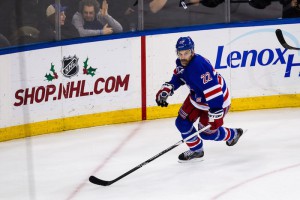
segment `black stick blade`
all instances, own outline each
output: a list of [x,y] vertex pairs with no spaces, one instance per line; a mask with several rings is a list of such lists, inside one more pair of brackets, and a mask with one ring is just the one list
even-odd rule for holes
[[91,183],[103,186],[108,186],[112,184],[114,182],[110,181],[107,181],[99,179],[98,178],[94,176],[90,176],[89,179],[89,180]]
[[278,28],[275,32],[278,40],[283,47],[285,48],[286,47],[282,44],[286,44],[286,42],[283,36],[283,34],[281,30],[279,29]]
[[298,47],[293,47],[288,44],[287,44],[285,40],[282,32],[281,29],[277,29],[275,32],[278,40],[283,47],[287,49],[294,50],[300,50],[300,48]]

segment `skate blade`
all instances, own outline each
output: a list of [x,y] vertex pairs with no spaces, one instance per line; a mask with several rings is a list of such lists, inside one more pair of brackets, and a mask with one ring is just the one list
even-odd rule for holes
[[196,158],[189,160],[178,160],[179,163],[195,163],[204,161],[204,158],[202,157],[200,158]]

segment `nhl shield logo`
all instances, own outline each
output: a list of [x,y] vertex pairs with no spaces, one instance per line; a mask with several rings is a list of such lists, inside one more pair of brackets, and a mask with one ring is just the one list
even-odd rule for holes
[[78,59],[75,54],[73,57],[69,56],[68,57],[64,57],[62,61],[62,74],[66,77],[71,78],[71,77],[76,75],[79,71]]

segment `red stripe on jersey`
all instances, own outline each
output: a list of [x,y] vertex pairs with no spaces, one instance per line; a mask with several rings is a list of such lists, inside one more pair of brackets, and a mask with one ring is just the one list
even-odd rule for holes
[[205,94],[205,97],[206,99],[213,95],[218,94],[216,93],[222,92],[222,91],[221,87],[217,87],[217,88]]
[[231,134],[230,130],[227,128],[225,128],[227,134],[225,139],[224,140],[226,141],[230,138]]
[[197,137],[197,140],[192,142],[186,142],[187,145],[192,148],[193,147],[197,145],[201,142],[199,137],[198,139]]
[[221,86],[222,84],[222,77],[220,76],[218,76],[218,82]]

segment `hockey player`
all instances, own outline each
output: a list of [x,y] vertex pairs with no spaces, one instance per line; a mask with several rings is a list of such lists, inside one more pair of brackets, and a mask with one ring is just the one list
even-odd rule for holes
[[158,106],[164,107],[168,106],[167,99],[168,97],[173,95],[174,91],[183,85],[187,85],[190,90],[189,94],[185,100],[179,111],[175,122],[176,126],[180,132],[183,139],[184,139],[196,132],[196,128],[192,124],[199,118],[198,128],[200,129],[209,124],[211,125],[210,129],[200,133],[201,139],[197,135],[186,142],[189,150],[179,155],[179,162],[184,162],[192,160],[195,161],[204,156],[203,145],[203,140],[226,141],[227,146],[232,146],[236,144],[243,133],[243,130],[239,128],[229,128],[223,127],[223,119],[229,110],[231,102],[228,88],[224,79],[213,67],[207,59],[194,52],[194,43],[190,37],[180,37],[176,44],[176,49],[178,57],[176,61],[176,68],[170,81],[164,83],[156,95],[156,101]]

